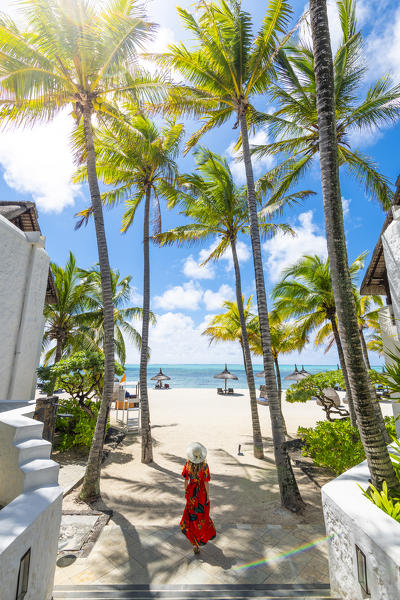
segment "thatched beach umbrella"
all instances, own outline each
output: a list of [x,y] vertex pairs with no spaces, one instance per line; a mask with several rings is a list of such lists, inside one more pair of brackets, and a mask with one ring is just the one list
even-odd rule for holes
[[290,380],[299,381],[308,375],[306,375],[302,374],[298,369],[296,364],[294,372],[288,375],[283,379],[288,380]]
[[[151,378],[151,380],[155,380],[160,382],[170,380],[171,378],[163,373],[161,367],[159,373]],[[162,384],[161,382],[161,386],[162,388]]]
[[306,377],[310,375],[311,375],[308,371],[304,369],[304,365],[302,365],[302,370],[301,368],[300,374],[304,376],[302,377]]
[[229,372],[227,368],[227,364],[225,364],[225,370],[220,373],[214,376],[214,378],[220,379],[224,379],[225,381],[225,394],[227,391],[227,380],[238,380],[237,376]]

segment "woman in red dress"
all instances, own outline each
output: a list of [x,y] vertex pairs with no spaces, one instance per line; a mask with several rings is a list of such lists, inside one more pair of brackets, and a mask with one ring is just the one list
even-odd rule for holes
[[208,466],[205,459],[207,454],[206,448],[202,444],[195,442],[190,445],[187,450],[187,459],[181,475],[185,478],[185,490],[186,504],[180,524],[181,530],[191,543],[195,554],[199,553],[199,546],[205,545],[210,540],[216,537],[216,533],[214,525],[210,517],[209,488],[210,475]]

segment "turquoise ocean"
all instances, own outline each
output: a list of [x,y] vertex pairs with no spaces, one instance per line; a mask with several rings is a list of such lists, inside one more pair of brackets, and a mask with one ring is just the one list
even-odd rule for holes
[[[212,378],[214,375],[223,371],[225,364],[148,364],[148,383],[149,387],[153,387],[156,381],[151,381],[151,377],[157,374],[161,367],[164,374],[168,375],[172,379],[168,382],[171,388],[215,388],[224,386],[224,381]],[[237,381],[228,380],[229,387],[243,388],[247,387],[245,372],[243,365],[239,364],[228,364],[228,370],[239,378]],[[295,365],[281,364],[280,368],[282,379],[283,389],[286,389],[294,382],[283,379],[288,375],[294,371]],[[336,370],[338,365],[304,365],[305,370],[312,374],[324,371]],[[130,381],[137,381],[139,378],[139,365],[126,365],[126,373],[128,386]],[[262,364],[253,364],[254,374],[263,370]],[[255,377],[257,387],[264,382],[262,377]],[[299,363],[297,366],[299,370],[304,366]],[[382,367],[375,367],[380,371]]]

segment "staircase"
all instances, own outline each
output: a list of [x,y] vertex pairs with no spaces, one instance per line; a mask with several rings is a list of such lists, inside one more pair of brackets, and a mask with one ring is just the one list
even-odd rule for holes
[[63,585],[55,586],[53,593],[53,600],[191,600],[329,600],[341,600],[330,596],[330,584],[316,583],[306,584],[230,584],[212,585],[208,584],[186,585],[148,585],[144,584],[132,585]]

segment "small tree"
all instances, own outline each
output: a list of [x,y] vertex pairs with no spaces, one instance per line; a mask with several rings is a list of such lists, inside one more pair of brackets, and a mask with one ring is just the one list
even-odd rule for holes
[[340,415],[336,418],[349,418],[349,411],[342,406],[336,406],[335,401],[327,395],[326,388],[333,388],[336,384],[343,388],[345,387],[344,379],[342,371],[335,371],[320,373],[309,376],[292,385],[286,392],[286,401],[291,403],[298,402],[305,402],[315,397],[321,402],[323,411],[325,411],[327,420],[330,421],[336,420],[331,415]]
[[[94,414],[92,409],[93,401],[101,399],[103,391],[104,375],[104,355],[99,352],[82,352],[73,353],[70,357],[61,360],[50,366],[39,367],[38,371],[38,375],[43,384],[42,388],[44,392],[51,393],[54,386],[62,388],[69,394],[71,398],[77,402],[82,410],[92,417]],[[123,371],[121,366],[115,363],[115,372],[122,375]]]

